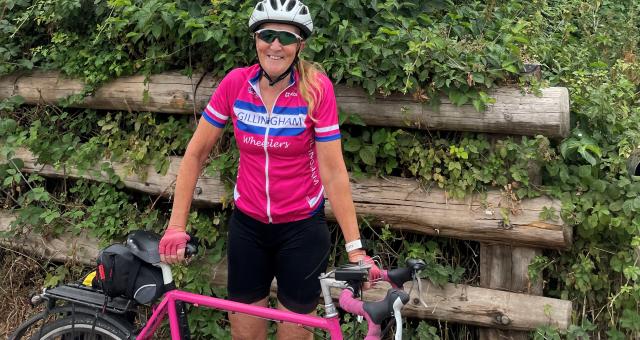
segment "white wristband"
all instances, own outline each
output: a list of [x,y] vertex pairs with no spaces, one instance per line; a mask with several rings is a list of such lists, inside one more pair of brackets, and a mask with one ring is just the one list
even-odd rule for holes
[[362,247],[362,243],[360,239],[359,239],[357,240],[356,240],[346,243],[345,246],[347,252],[350,252],[357,249],[361,249]]

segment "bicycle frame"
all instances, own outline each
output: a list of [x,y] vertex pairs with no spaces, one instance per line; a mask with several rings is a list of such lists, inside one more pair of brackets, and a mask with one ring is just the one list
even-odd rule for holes
[[173,290],[166,293],[163,299],[155,309],[151,317],[145,326],[136,338],[136,340],[145,340],[151,338],[166,315],[168,314],[171,334],[171,338],[175,340],[181,339],[178,317],[176,306],[176,302],[180,301],[192,304],[199,307],[205,307],[227,311],[241,313],[276,321],[288,322],[304,326],[327,330],[330,335],[332,340],[342,340],[343,338],[339,320],[337,316],[327,317],[313,316],[265,307],[241,303],[208,296],[201,295],[178,290]]

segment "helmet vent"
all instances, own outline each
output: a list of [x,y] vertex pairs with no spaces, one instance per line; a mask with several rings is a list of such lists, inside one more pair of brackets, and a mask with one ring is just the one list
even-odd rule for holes
[[297,3],[297,1],[295,0],[291,1],[290,1],[286,9],[288,10],[286,11],[291,11]]
[[303,4],[303,0],[259,0],[249,18],[249,28],[253,33],[262,25],[266,23],[275,23],[290,24],[299,28],[301,36],[306,39],[312,34],[314,28],[309,8]]

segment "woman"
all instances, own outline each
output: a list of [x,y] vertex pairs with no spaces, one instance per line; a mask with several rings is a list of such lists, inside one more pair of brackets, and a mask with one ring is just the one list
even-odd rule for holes
[[[311,17],[307,7],[298,0],[265,0],[257,4],[249,21],[249,28],[254,35],[259,64],[232,70],[222,81],[214,93],[188,146],[179,171],[170,223],[159,245],[163,262],[176,263],[183,260],[185,244],[188,240],[185,228],[195,185],[203,164],[222,132],[226,122],[231,118],[240,155],[238,175],[234,195],[235,208],[229,223],[228,248],[228,291],[230,300],[266,306],[272,279],[276,277],[278,284],[278,308],[306,314],[315,312],[320,292],[318,276],[326,268],[330,247],[330,237],[324,215],[324,195],[328,197],[345,239],[350,262],[370,261],[362,247],[345,164],[342,155],[336,101],[331,81],[311,63],[301,60],[299,55],[313,29]],[[267,321],[245,315],[229,314],[233,339],[266,339]],[[278,339],[313,339],[311,332],[295,325],[279,324]]]

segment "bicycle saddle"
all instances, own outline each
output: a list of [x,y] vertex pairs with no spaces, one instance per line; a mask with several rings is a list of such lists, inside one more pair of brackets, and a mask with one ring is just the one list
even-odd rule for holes
[[137,230],[130,233],[127,238],[126,245],[136,257],[140,258],[143,261],[150,264],[155,264],[160,262],[160,257],[158,249],[161,236],[153,232],[141,230]]

